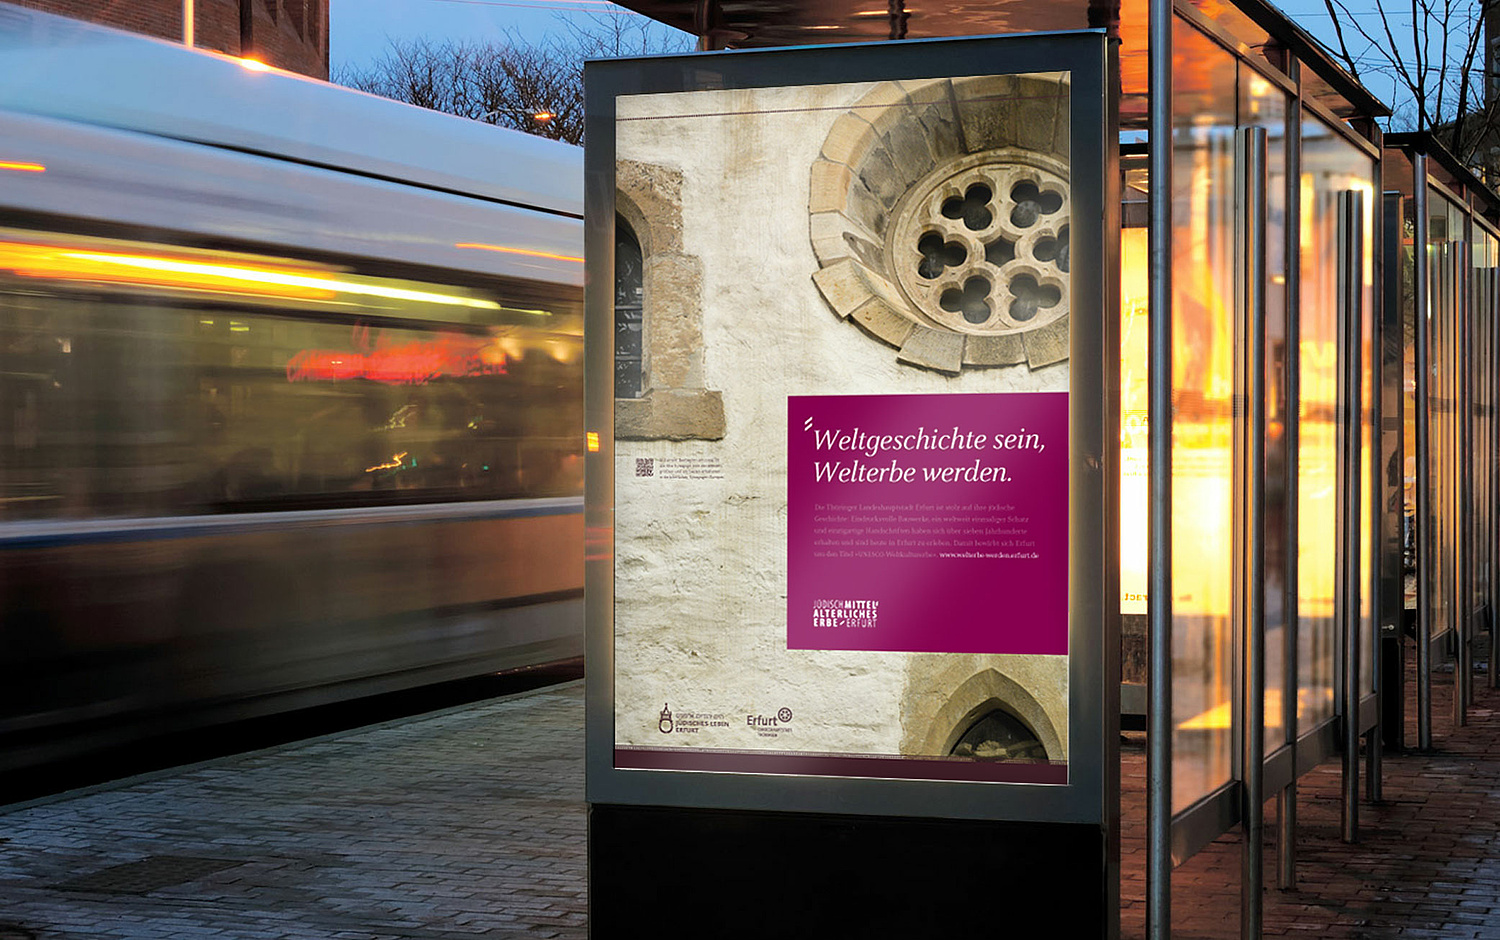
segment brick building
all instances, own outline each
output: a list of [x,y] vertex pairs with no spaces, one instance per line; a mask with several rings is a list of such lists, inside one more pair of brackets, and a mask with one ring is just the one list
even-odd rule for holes
[[[328,0],[193,0],[195,46],[238,56],[252,57],[276,67],[326,80],[329,72]],[[19,5],[173,41],[183,41],[184,0],[8,0]]]

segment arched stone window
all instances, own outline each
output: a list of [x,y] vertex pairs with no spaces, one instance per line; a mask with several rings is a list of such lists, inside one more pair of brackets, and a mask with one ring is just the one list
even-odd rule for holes
[[1070,201],[1068,120],[1069,86],[1066,74],[1038,74],[881,83],[836,120],[810,173],[810,239],[820,266],[813,279],[832,311],[897,350],[897,360],[910,365],[956,375],[965,369],[1026,364],[1033,371],[1068,359]]
[[983,714],[969,726],[952,748],[951,755],[987,760],[1047,759],[1048,755],[1045,747],[1034,732],[1017,717],[1002,709],[995,708]]
[[621,399],[639,399],[643,393],[643,257],[640,245],[629,224],[617,216],[616,223],[615,269],[615,320],[614,324],[615,372],[615,397]]
[[1068,755],[1067,730],[1067,658],[1059,656],[1006,656],[1002,662],[986,668],[974,660],[950,662],[937,658],[915,660],[908,671],[902,754],[962,756],[994,760],[1035,759],[1066,760]]
[[[615,436],[624,440],[719,440],[726,430],[721,392],[707,388],[703,355],[702,263],[698,257],[683,250],[682,173],[671,167],[621,159],[616,166],[617,229],[629,232],[640,258],[639,324],[640,332],[639,379],[620,380],[621,359],[622,349],[617,309]],[[617,296],[623,270],[617,260]]]

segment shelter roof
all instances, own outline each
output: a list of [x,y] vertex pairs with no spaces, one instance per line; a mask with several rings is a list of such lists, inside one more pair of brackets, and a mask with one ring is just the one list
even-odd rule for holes
[[[751,48],[833,43],[1108,28],[1120,36],[1121,125],[1144,124],[1148,84],[1148,0],[952,0],[927,4],[893,0],[883,4],[877,0],[621,0],[621,5],[709,40],[711,47]],[[1187,5],[1248,55],[1264,59],[1280,70],[1289,51],[1304,64],[1303,92],[1339,117],[1352,121],[1386,116],[1390,110],[1337,64],[1325,48],[1266,0],[1187,0]]]

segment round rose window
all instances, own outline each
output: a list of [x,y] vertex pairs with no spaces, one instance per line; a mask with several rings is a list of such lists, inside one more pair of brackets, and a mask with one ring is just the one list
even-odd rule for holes
[[966,368],[1025,365],[1034,370],[1067,360],[1070,269],[1069,84],[1065,73],[1030,74],[880,83],[835,120],[811,173],[810,236],[820,266],[813,279],[833,312],[896,350],[899,362],[953,374]]

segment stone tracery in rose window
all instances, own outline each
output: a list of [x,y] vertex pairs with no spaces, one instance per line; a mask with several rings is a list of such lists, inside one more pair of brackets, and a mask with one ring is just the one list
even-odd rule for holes
[[812,170],[811,236],[821,267],[813,278],[833,311],[898,350],[897,359],[912,365],[953,373],[966,367],[1026,364],[1034,370],[1068,358],[1070,196],[1068,162],[1068,82],[1062,74],[1023,75],[879,84],[836,121]]

